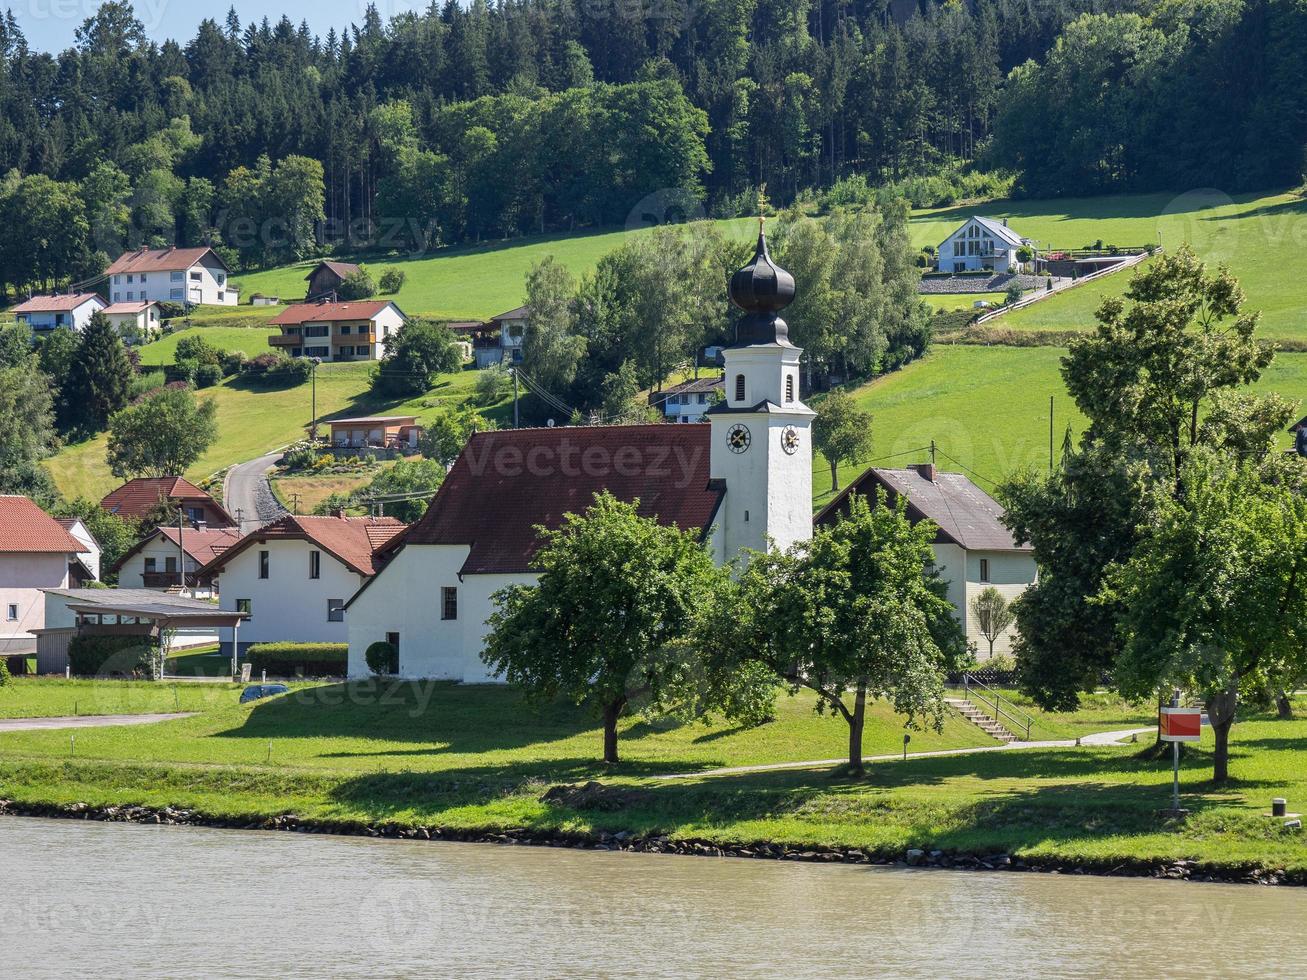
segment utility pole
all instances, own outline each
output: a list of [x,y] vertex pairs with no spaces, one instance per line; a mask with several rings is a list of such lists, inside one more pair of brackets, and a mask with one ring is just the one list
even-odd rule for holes
[[512,370],[514,390],[514,394],[513,398],[514,404],[514,429],[520,428],[519,406],[518,369],[514,366]]
[[297,491],[291,494],[292,502],[292,512],[294,515],[298,515],[298,511],[300,495]]
[[936,445],[935,440],[932,439],[930,443],[930,462],[933,469],[936,465]]
[[316,356],[311,359],[312,368],[311,371],[311,409],[310,440],[316,443],[317,435],[316,390],[316,370],[322,360]]
[[178,533],[178,546],[179,554],[178,561],[180,590],[182,595],[186,595],[186,581],[185,554],[183,542],[184,526],[183,512],[179,506],[178,513],[178,521],[177,525]]
[[1054,468],[1054,396],[1050,394],[1049,399],[1049,472],[1052,473]]

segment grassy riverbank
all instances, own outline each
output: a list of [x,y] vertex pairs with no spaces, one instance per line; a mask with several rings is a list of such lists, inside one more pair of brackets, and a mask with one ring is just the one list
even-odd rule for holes
[[[1272,796],[1284,795],[1298,808],[1307,797],[1307,723],[1256,716],[1235,726],[1232,767],[1238,781],[1218,789],[1211,785],[1205,744],[1188,756],[1182,776],[1191,817],[1179,823],[1158,813],[1168,802],[1170,774],[1167,763],[1136,758],[1140,746],[1029,750],[876,762],[860,781],[829,768],[658,778],[713,768],[840,757],[846,730],[841,722],[814,716],[807,698],[781,698],[776,721],[756,729],[654,724],[630,718],[623,729],[624,762],[608,769],[597,761],[600,736],[592,718],[567,705],[530,710],[508,689],[431,685],[299,685],[285,698],[239,707],[231,685],[183,685],[152,695],[135,685],[101,685],[94,703],[102,710],[168,710],[173,699],[199,716],[155,726],[78,730],[74,747],[67,731],[0,733],[0,797],[29,804],[170,806],[196,810],[211,819],[257,823],[285,814],[347,830],[385,822],[466,832],[503,831],[583,837],[617,831],[735,844],[765,841],[797,847],[841,847],[894,856],[911,847],[966,853],[1007,853],[1030,860],[1079,861],[1106,871],[1114,864],[1186,859],[1214,868],[1263,867],[1307,874],[1307,839],[1262,816]],[[1148,723],[1152,711],[1102,699],[1078,716],[1040,716],[1039,723],[1069,734]],[[22,680],[0,694],[0,707],[11,717],[17,701],[57,715],[76,686]],[[867,755],[890,754],[901,748],[902,721],[878,704],[868,725]],[[953,716],[942,735],[914,733],[913,751],[994,744]],[[606,787],[597,797],[567,803],[541,801],[550,786],[593,779]]]

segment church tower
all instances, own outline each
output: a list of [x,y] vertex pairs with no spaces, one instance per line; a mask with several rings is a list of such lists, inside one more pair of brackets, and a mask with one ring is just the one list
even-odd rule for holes
[[723,351],[725,366],[725,400],[706,412],[712,428],[710,475],[725,482],[726,494],[719,516],[720,553],[728,562],[746,548],[762,551],[770,547],[785,549],[797,541],[812,537],[812,458],[811,425],[815,413],[800,401],[800,350],[788,341],[788,327],[778,313],[795,298],[794,278],[770,258],[761,217],[759,235],[753,260],[734,274],[729,285],[730,299],[744,314],[737,322],[735,341]]

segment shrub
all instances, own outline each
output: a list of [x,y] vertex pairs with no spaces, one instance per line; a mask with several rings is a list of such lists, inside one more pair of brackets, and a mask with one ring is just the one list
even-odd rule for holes
[[185,305],[180,303],[167,301],[158,301],[160,320],[168,321],[185,315]]
[[371,644],[365,651],[365,660],[369,670],[378,675],[392,675],[398,673],[398,652],[393,645],[385,641],[378,641]]
[[7,661],[0,658],[0,687],[5,687],[10,683],[11,677]]
[[475,399],[478,404],[484,406],[495,404],[507,396],[511,390],[512,380],[508,372],[502,364],[494,364],[478,372],[475,384]]
[[348,645],[344,643],[306,643],[277,642],[253,644],[245,654],[254,672],[266,671],[275,676],[344,676],[347,672],[347,655]]
[[313,369],[312,361],[301,358],[291,358],[272,352],[265,352],[243,363],[243,375],[252,382],[272,386],[283,386],[288,387],[300,384],[308,379]]
[[164,375],[168,382],[184,382],[189,385],[194,382],[196,373],[200,365],[196,361],[188,359],[179,359],[173,364],[164,366]]
[[220,359],[220,352],[199,333],[189,333],[179,339],[176,347],[175,358],[176,362],[187,361],[192,361],[198,364],[218,364]]
[[392,266],[384,269],[379,278],[379,284],[381,292],[389,294],[397,293],[403,286],[406,280],[406,273],[398,267]]
[[376,285],[366,267],[361,266],[358,270],[347,275],[336,290],[338,298],[343,301],[355,301],[367,299],[376,293]]
[[288,471],[300,471],[314,466],[317,460],[317,452],[309,442],[302,442],[296,444],[286,451],[281,460],[282,466]]
[[141,636],[104,636],[88,635],[74,637],[70,642],[68,652],[69,665],[73,674],[81,676],[91,676],[103,674],[110,676],[148,676],[152,645],[151,639]]
[[246,360],[246,354],[242,351],[230,351],[223,354],[220,361],[220,365],[224,376],[232,376],[238,374],[242,369]]
[[312,469],[321,470],[329,468],[335,465],[336,461],[333,453],[324,453],[320,455],[309,464]]
[[222,368],[218,364],[212,363],[203,363],[196,367],[193,378],[195,386],[199,388],[211,387],[221,381],[223,376]]
[[1023,292],[1022,288],[1018,283],[1014,282],[1006,288],[1004,301],[1006,305],[1011,305],[1017,303],[1022,298]]

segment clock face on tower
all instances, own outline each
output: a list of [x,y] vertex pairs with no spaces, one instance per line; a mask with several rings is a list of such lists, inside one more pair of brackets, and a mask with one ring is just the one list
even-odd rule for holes
[[793,426],[786,426],[782,431],[780,440],[783,451],[788,455],[792,455],[798,450],[800,442],[800,437],[797,429]]
[[741,423],[737,423],[730,428],[726,435],[727,446],[734,453],[743,453],[748,449],[751,442],[751,435],[747,426]]

